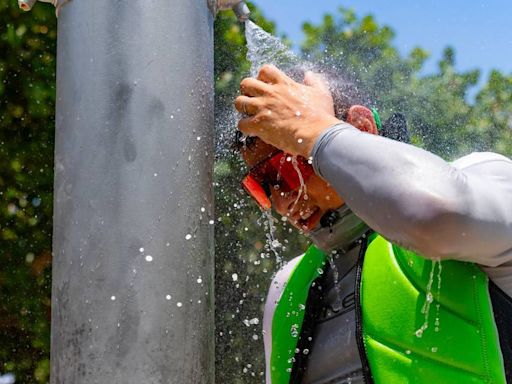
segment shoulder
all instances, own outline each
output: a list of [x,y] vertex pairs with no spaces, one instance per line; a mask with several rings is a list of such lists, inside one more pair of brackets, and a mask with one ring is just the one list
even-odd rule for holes
[[489,152],[474,152],[462,157],[452,162],[452,164],[455,168],[462,169],[466,169],[474,166],[487,165],[492,166],[492,162],[493,164],[500,163],[507,166],[512,166],[512,160],[505,156],[497,153]]

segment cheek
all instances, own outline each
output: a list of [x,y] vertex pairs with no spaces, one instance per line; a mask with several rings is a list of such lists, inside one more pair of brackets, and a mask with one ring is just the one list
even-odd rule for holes
[[309,196],[310,194],[311,199],[315,201],[316,205],[323,210],[337,209],[344,203],[343,201],[332,187],[331,187],[322,179],[316,175],[313,175],[309,182],[307,183],[308,191]]
[[288,213],[287,210],[288,204],[285,202],[287,202],[286,195],[281,192],[281,191],[273,189],[271,189],[271,197],[272,207],[276,212],[282,216],[284,216]]

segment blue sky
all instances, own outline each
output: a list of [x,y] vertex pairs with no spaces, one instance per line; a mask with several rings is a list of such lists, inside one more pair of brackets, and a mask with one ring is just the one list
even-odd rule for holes
[[411,0],[407,1],[389,0],[342,0],[254,0],[267,17],[276,22],[279,33],[284,33],[297,45],[302,39],[302,23],[306,21],[319,23],[325,13],[335,13],[340,6],[354,9],[358,15],[373,14],[380,25],[385,24],[393,28],[396,34],[395,44],[402,53],[407,54],[414,46],[419,46],[430,52],[431,58],[426,64],[424,72],[428,73],[436,70],[443,48],[450,44],[456,51],[456,66],[458,70],[481,69],[485,77],[491,68],[495,68],[512,75],[512,0],[465,0]]

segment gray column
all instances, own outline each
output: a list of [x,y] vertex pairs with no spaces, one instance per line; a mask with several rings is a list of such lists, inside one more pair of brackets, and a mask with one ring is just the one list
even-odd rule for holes
[[213,196],[212,191],[213,151],[213,17],[205,0],[72,0],[60,10],[58,42],[53,265],[51,384],[106,383],[133,384],[172,383],[214,383],[213,252]]

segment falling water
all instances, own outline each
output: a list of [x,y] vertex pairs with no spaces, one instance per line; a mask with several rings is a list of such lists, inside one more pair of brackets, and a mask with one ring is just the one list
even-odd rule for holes
[[[310,64],[301,60],[278,38],[268,33],[248,19],[245,24],[246,37],[248,50],[247,57],[251,64],[251,76],[256,77],[260,68],[265,64],[271,64],[275,65],[292,77],[298,80],[302,81],[304,72],[312,68]],[[302,197],[304,200],[308,200],[307,189],[304,180],[299,168],[296,155],[295,156],[283,157],[281,161],[291,161],[294,168],[298,175],[300,182],[300,186],[297,197],[292,206],[292,211]],[[270,241],[276,241],[273,237]],[[276,253],[274,246],[272,250]],[[269,222],[273,221],[269,219]]]
[[[415,331],[416,337],[421,338],[424,332],[429,326],[429,318],[430,308],[432,303],[434,299],[432,291],[432,287],[434,279],[436,266],[439,266],[437,276],[438,281],[437,288],[437,299],[439,300],[440,291],[441,287],[441,274],[442,268],[440,260],[433,260],[429,277],[429,280],[427,284],[425,302],[422,308],[421,312],[425,315],[424,322],[420,328]],[[439,329],[439,304],[436,304],[436,312],[435,331],[437,332]]]
[[[310,64],[299,59],[296,54],[291,51],[280,39],[266,32],[260,27],[248,19],[245,23],[245,31],[248,49],[247,58],[251,64],[251,76],[256,77],[260,68],[265,64],[273,64],[285,72],[296,80],[302,81],[303,72],[311,68]],[[297,68],[302,70],[297,72]],[[293,69],[292,73],[289,72]]]
[[282,265],[282,259],[277,249],[282,247],[282,245],[276,237],[276,228],[275,223],[279,221],[273,217],[271,210],[263,210],[263,215],[262,219],[266,220],[264,223],[267,231],[266,236],[266,240],[268,248],[274,253],[276,260],[277,265],[280,266]]

